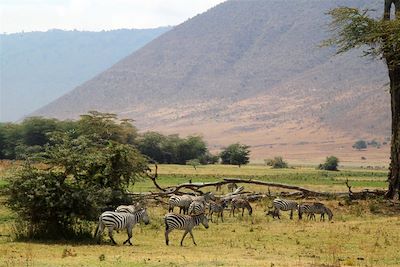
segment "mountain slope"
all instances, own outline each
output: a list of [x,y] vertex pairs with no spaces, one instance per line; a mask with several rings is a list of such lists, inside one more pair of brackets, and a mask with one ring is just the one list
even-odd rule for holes
[[218,147],[233,141],[241,141],[253,146],[256,156],[264,156],[268,148],[300,143],[315,144],[337,143],[340,147],[358,138],[385,138],[390,132],[388,97],[385,93],[386,71],[382,62],[360,58],[361,53],[356,51],[335,57],[333,49],[319,47],[320,42],[327,37],[328,9],[344,5],[362,8],[380,8],[381,0],[360,1],[354,0],[321,1],[299,0],[260,0],[256,1],[228,1],[176,27],[119,62],[115,65],[34,114],[64,118],[74,118],[89,110],[114,112],[123,117],[133,118],[140,129],[157,129],[165,132],[202,133],[210,143]]
[[155,38],[170,29],[169,27],[139,30],[119,30],[96,32],[88,32],[53,30],[45,32],[35,32],[11,34],[0,34],[1,48],[0,52],[1,72],[1,102],[0,121],[16,120],[61,96],[78,85],[105,70],[121,59]]

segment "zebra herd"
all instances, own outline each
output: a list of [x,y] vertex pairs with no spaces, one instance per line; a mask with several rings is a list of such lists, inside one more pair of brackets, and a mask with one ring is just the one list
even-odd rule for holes
[[[242,217],[244,214],[244,210],[248,209],[248,216],[252,215],[253,209],[246,198],[237,197],[230,199],[225,199],[217,200],[213,194],[209,192],[201,196],[183,195],[173,195],[169,198],[168,207],[169,212],[164,216],[165,230],[165,239],[166,245],[169,245],[169,233],[175,229],[181,230],[185,231],[179,245],[183,246],[183,241],[188,233],[191,235],[194,244],[196,245],[192,230],[196,226],[202,224],[205,228],[209,228],[208,219],[212,221],[212,214],[217,213],[217,224],[220,217],[223,223],[223,211],[228,207],[229,201],[231,205],[230,216],[235,216],[235,210],[242,210]],[[100,215],[98,224],[95,233],[95,237],[99,243],[103,232],[107,228],[109,237],[112,243],[116,244],[113,235],[113,230],[121,230],[126,229],[128,237],[129,238],[122,243],[131,245],[132,231],[135,224],[142,222],[146,224],[151,223],[147,213],[147,209],[140,204],[135,205],[121,206],[117,207],[115,211],[108,211],[104,212]],[[290,219],[293,219],[293,214],[296,210],[300,221],[306,213],[308,220],[315,219],[315,214],[321,214],[320,220],[325,220],[325,213],[330,221],[333,216],[332,211],[323,204],[318,202],[310,203],[303,203],[299,204],[294,201],[277,198],[273,200],[273,205],[267,213],[267,215],[271,215],[280,219],[279,211],[290,211]],[[175,206],[180,208],[179,214],[173,212]],[[206,213],[206,206],[209,210],[207,217]]]

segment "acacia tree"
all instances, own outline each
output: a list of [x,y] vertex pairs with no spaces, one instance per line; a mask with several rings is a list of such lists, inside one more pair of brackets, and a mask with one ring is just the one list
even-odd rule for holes
[[390,82],[391,109],[392,125],[391,148],[391,159],[388,177],[389,186],[386,195],[387,198],[394,198],[397,192],[400,198],[400,0],[385,0],[383,19],[377,19],[371,18],[368,14],[368,10],[362,11],[354,8],[342,7],[331,10],[329,13],[332,17],[331,27],[332,31],[332,37],[326,41],[325,45],[334,45],[338,48],[337,53],[342,53],[350,50],[354,48],[367,47],[364,51],[365,55],[369,55],[375,57],[384,59],[387,65]]

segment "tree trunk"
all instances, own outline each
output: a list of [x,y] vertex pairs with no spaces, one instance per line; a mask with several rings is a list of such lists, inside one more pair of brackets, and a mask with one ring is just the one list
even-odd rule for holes
[[[386,192],[386,197],[392,199],[398,194],[400,200],[400,66],[398,61],[398,55],[395,54],[396,47],[390,47],[389,45],[383,55],[387,63],[390,81],[391,108],[392,124],[391,149],[391,159],[388,180],[389,184],[387,194]],[[391,20],[390,15],[392,7],[394,7],[395,15],[394,19],[399,19],[400,9],[400,0],[385,0],[384,16],[383,20]]]
[[386,195],[387,198],[394,198],[397,192],[400,200],[400,66],[389,66],[390,88],[391,99],[392,125],[391,148],[391,155],[390,170],[388,178],[389,186]]

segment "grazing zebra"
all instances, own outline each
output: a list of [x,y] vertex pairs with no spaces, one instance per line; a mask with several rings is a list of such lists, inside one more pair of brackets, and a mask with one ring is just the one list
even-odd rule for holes
[[205,213],[205,207],[206,209],[205,202],[201,201],[198,201],[196,200],[192,202],[189,207],[189,214],[198,214]]
[[130,240],[132,237],[132,230],[135,224],[139,222],[139,221],[143,221],[146,225],[149,224],[149,219],[146,208],[143,208],[133,213],[127,213],[107,211],[102,213],[99,217],[99,222],[97,227],[95,236],[98,240],[98,245],[100,242],[101,236],[106,227],[108,230],[108,234],[113,244],[117,244],[116,243],[113,237],[113,229],[118,230],[127,229],[128,239],[122,243],[124,244],[129,243],[131,246],[132,244]]
[[312,212],[310,216],[310,218],[315,220],[315,214],[321,214],[320,219],[321,220],[325,221],[325,214],[327,214],[329,221],[332,220],[333,216],[333,214],[331,210],[322,203],[316,202],[312,204]]
[[227,186],[228,190],[231,192],[235,191],[234,190],[238,188],[237,184],[235,183],[229,183]]
[[313,203],[301,203],[303,204],[299,204],[298,209],[298,214],[299,220],[301,220],[303,216],[303,214],[307,214],[307,218],[310,219],[313,213]]
[[179,207],[180,209],[179,213],[181,213],[183,211],[184,214],[187,214],[189,209],[190,204],[192,203],[193,197],[194,196],[188,195],[184,195],[180,196],[176,195],[172,195],[169,199],[169,212],[173,212],[174,207]]
[[212,192],[208,192],[202,195],[203,196],[198,196],[192,197],[193,202],[194,201],[205,202],[209,202],[211,200],[215,201],[214,200],[216,199],[213,193]]
[[209,216],[211,220],[213,223],[212,216],[214,212],[217,213],[217,222],[218,224],[218,219],[220,216],[223,223],[223,213],[224,209],[228,206],[228,204],[227,200],[221,200],[223,201],[219,203],[217,202],[210,202],[209,205]]
[[234,213],[235,209],[239,209],[242,208],[242,215],[243,217],[245,207],[248,211],[249,215],[252,215],[252,208],[248,200],[241,198],[233,198],[231,202],[231,207],[230,216],[232,213],[234,217]]
[[290,219],[293,219],[293,211],[298,209],[298,203],[294,201],[276,198],[275,200],[274,198],[273,204],[274,212],[268,211],[267,215],[272,214],[274,219],[276,215],[280,220],[279,210],[285,211],[291,211],[290,214]]
[[197,245],[193,236],[192,229],[199,224],[203,224],[205,228],[209,227],[207,218],[204,214],[192,215],[185,215],[169,213],[165,215],[164,220],[166,229],[165,230],[165,237],[166,245],[169,245],[169,238],[168,236],[171,231],[175,229],[185,230],[185,231],[180,243],[181,247],[183,245],[183,241],[188,232],[191,235],[194,245]]

